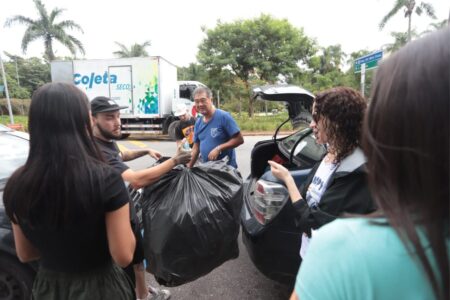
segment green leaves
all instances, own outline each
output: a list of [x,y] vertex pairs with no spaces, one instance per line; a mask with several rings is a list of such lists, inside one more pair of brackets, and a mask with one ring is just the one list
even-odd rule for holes
[[83,54],[85,53],[84,48],[81,42],[73,36],[66,32],[67,29],[75,29],[83,32],[81,27],[78,24],[71,20],[65,20],[59,23],[55,23],[55,19],[63,13],[64,9],[54,8],[49,15],[44,4],[39,0],[33,0],[34,3],[39,16],[39,18],[35,20],[24,16],[18,15],[8,19],[3,26],[8,27],[15,23],[27,25],[27,28],[22,39],[21,47],[23,52],[26,53],[29,44],[38,39],[43,39],[44,43],[46,56],[48,60],[55,60],[55,55],[53,51],[53,40],[56,39],[63,45],[68,48],[74,56],[78,50]]
[[[216,70],[230,72],[241,80],[247,88],[247,95],[251,95],[249,81],[253,78],[273,83],[277,81],[278,76],[290,78],[298,67],[299,62],[306,63],[307,59],[314,53],[314,41],[303,34],[303,30],[294,27],[285,19],[276,19],[263,13],[260,17],[249,20],[240,20],[230,23],[217,22],[217,26],[213,29],[203,29],[206,35],[199,47],[197,59],[208,71]],[[253,116],[253,102],[249,97],[249,115]]]
[[145,41],[144,43],[140,44],[136,43],[134,44],[128,49],[125,45],[118,42],[115,42],[117,46],[119,46],[120,50],[118,51],[113,52],[113,54],[120,58],[133,57],[145,57],[149,56],[148,52],[144,49],[147,47],[151,46],[151,42],[149,41]]

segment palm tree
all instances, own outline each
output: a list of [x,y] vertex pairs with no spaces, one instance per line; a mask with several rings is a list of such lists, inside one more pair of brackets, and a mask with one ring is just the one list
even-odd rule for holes
[[148,52],[144,49],[147,47],[151,46],[151,42],[149,41],[145,41],[144,43],[140,44],[136,43],[132,45],[131,46],[129,50],[125,45],[124,45],[118,42],[114,42],[119,46],[120,50],[118,51],[113,52],[113,54],[121,58],[132,57],[144,57],[149,56]]
[[408,42],[411,41],[411,21],[413,12],[420,16],[423,12],[431,18],[436,19],[434,7],[429,3],[421,2],[416,6],[416,0],[396,0],[394,6],[388,14],[384,16],[382,20],[379,25],[380,30],[383,29],[387,22],[403,8],[404,8],[404,15],[408,20]]
[[29,44],[33,41],[41,38],[44,40],[45,50],[45,55],[49,61],[56,59],[53,49],[53,41],[56,40],[69,49],[69,51],[75,56],[77,49],[84,55],[85,51],[81,42],[76,38],[65,31],[69,29],[76,29],[84,33],[80,26],[71,20],[64,20],[58,23],[55,23],[55,19],[63,13],[64,9],[54,8],[49,15],[41,0],[33,0],[34,3],[39,14],[39,18],[35,20],[29,18],[21,15],[17,15],[6,20],[5,27],[8,27],[15,23],[23,24],[28,26],[22,39],[21,48],[25,54]]

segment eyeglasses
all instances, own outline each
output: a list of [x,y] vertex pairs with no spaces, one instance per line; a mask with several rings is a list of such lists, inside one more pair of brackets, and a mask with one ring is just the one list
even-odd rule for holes
[[207,102],[208,98],[197,98],[199,99],[194,99],[194,101],[197,105],[197,103],[201,103],[203,104]]

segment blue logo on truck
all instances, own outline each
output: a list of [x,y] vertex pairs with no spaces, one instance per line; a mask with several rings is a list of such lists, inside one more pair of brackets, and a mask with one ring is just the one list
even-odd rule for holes
[[109,84],[107,83],[113,84],[117,83],[117,76],[113,74],[108,75],[108,71],[105,71],[103,75],[98,75],[93,72],[89,75],[83,75],[79,73],[75,73],[74,76],[74,85],[78,85],[82,84],[86,86],[90,89],[95,84]]

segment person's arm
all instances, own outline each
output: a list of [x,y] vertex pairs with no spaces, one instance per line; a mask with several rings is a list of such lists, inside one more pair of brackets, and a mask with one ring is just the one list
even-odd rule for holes
[[11,222],[12,226],[15,244],[16,252],[19,259],[22,263],[25,263],[36,260],[40,258],[40,253],[38,249],[26,238],[22,230],[18,224],[12,223]]
[[107,236],[109,249],[112,259],[121,267],[127,267],[132,261],[136,243],[136,241],[133,233],[131,227],[129,208],[129,204],[127,203],[118,209],[110,212],[106,212],[105,216]]
[[121,152],[121,154],[123,161],[129,161],[143,156],[148,155],[157,160],[161,158],[162,156],[160,152],[153,149],[147,148],[149,149],[135,150],[128,150]]
[[299,300],[299,299],[295,291],[296,290],[294,290],[290,297],[290,300]]
[[244,140],[242,135],[241,132],[238,132],[230,139],[225,143],[221,144],[217,146],[212,150],[210,152],[208,155],[208,160],[216,160],[218,156],[222,153],[221,152],[229,149],[233,149],[239,146],[244,143]]
[[189,162],[187,166],[190,168],[192,168],[195,164],[198,158],[199,154],[199,143],[194,143],[191,153],[192,155],[191,161]]
[[188,163],[191,159],[191,153],[189,152],[180,151],[172,158],[167,160],[156,166],[146,169],[135,171],[128,169],[122,173],[123,180],[129,182],[135,189],[150,185],[159,179],[163,175],[169,172],[173,168],[179,164],[184,164]]

